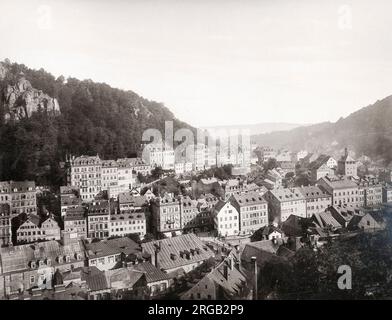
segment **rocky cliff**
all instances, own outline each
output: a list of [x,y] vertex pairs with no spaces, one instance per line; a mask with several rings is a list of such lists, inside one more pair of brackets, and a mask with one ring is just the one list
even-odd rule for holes
[[[30,118],[33,113],[39,111],[43,111],[50,115],[56,115],[60,113],[60,109],[58,101],[46,94],[42,90],[38,90],[32,87],[31,83],[26,79],[23,73],[21,73],[15,85],[9,84],[3,89],[3,101],[4,117],[6,121],[11,119],[16,120],[20,120],[24,118]],[[0,80],[3,80],[6,76],[7,70],[4,65],[0,64]]]

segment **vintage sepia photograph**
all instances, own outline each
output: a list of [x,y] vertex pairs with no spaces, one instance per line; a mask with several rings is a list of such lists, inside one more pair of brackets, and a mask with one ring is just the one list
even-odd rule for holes
[[248,303],[267,303],[272,300],[392,300],[392,82],[391,1],[349,0],[224,0],[0,0],[0,300],[112,300],[127,300],[146,315],[179,317],[210,315],[244,316]]

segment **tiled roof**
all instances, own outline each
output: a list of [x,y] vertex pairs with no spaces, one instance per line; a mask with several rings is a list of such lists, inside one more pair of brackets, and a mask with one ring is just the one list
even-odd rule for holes
[[145,273],[147,282],[151,283],[164,280],[169,280],[170,276],[166,273],[157,268],[149,262],[144,262],[132,266],[134,269],[142,272]]
[[118,196],[118,201],[120,205],[125,203],[130,204],[131,204],[136,207],[141,207],[147,203],[147,201],[145,197],[143,196],[135,196],[133,195],[129,192],[123,192],[125,193],[120,193]]
[[85,243],[87,258],[91,259],[113,255],[123,253],[126,255],[133,253],[140,252],[140,246],[134,241],[127,237],[118,238],[107,240],[103,240],[98,242],[90,243]]
[[313,215],[317,222],[320,227],[324,227],[331,226],[335,228],[341,228],[342,226],[332,215],[330,212],[326,211],[327,212],[322,212],[316,213]]
[[257,192],[253,191],[251,192],[239,194],[240,193],[234,193],[232,196],[235,201],[241,206],[245,206],[257,204],[265,204],[266,202],[266,200]]
[[136,283],[139,279],[143,277],[143,273],[138,271],[133,270],[128,268],[118,268],[120,269],[116,269],[105,271],[105,275],[108,286],[113,289],[123,289],[132,288]]
[[282,201],[283,201],[304,200],[305,198],[300,191],[296,188],[283,188],[279,189],[274,189],[269,191],[277,200]]
[[105,276],[104,272],[95,267],[84,267],[81,271],[81,275],[82,281],[86,281],[87,286],[88,286],[91,291],[97,291],[109,289],[110,287]]
[[158,258],[159,268],[168,269],[173,269],[193,263],[206,260],[209,258],[214,256],[213,252],[194,234],[190,233],[191,234],[182,235],[161,240],[148,242],[142,244],[143,251],[145,251],[153,257],[155,256],[155,246],[160,244],[161,248],[158,254]]
[[320,188],[316,186],[306,186],[304,187],[298,187],[297,190],[299,190],[303,195],[306,199],[314,199],[322,197],[329,197],[331,196]]
[[319,179],[322,180],[333,189],[339,189],[356,188],[357,186],[357,184],[353,181],[348,179],[342,178],[341,179],[339,178],[323,177]]
[[51,260],[52,266],[59,265],[57,258],[60,257],[70,256],[71,262],[77,260],[77,254],[80,254],[82,259],[84,259],[84,248],[80,241],[64,246],[58,242],[53,240],[52,241],[48,241],[36,243],[3,248],[0,249],[2,266],[4,273],[25,270],[30,268],[30,262],[33,261],[37,262],[40,260],[46,261],[49,257]]
[[283,243],[283,239],[276,239],[275,242],[272,240],[264,240],[255,242],[247,243],[241,255],[241,260],[248,262],[250,262],[252,257],[255,256],[257,260],[257,265],[262,265],[268,261],[278,259],[280,258],[276,254],[279,248]]

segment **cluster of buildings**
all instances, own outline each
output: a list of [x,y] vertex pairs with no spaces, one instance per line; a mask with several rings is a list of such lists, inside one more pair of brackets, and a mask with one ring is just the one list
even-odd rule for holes
[[183,151],[175,152],[174,148],[165,143],[157,143],[144,145],[141,157],[144,161],[152,167],[160,167],[165,170],[173,170],[177,175],[188,173],[194,171],[201,171],[216,166],[221,166],[229,164],[233,165],[238,170],[242,168],[249,168],[251,161],[252,148],[244,143],[239,146],[237,143],[234,147],[229,141],[226,147],[214,146],[215,147],[210,147],[203,143],[191,144],[184,147]]

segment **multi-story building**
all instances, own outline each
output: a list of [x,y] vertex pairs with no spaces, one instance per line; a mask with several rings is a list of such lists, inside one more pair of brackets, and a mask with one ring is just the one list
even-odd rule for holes
[[73,268],[77,269],[84,266],[85,258],[83,244],[76,240],[72,243],[62,244],[58,241],[51,240],[37,243],[16,246],[12,246],[0,249],[1,258],[1,263],[4,279],[4,285],[0,290],[4,290],[5,297],[8,297],[13,294],[23,293],[33,288],[46,289],[52,289],[54,285],[53,278],[56,270],[63,272],[69,271]]
[[148,201],[145,196],[141,196],[139,195],[135,196],[130,192],[126,192],[124,193],[120,193],[118,197],[118,207],[119,211],[144,212],[142,213],[144,213],[148,205]]
[[42,222],[39,216],[32,214],[30,214],[27,218],[17,229],[16,233],[17,243],[26,243],[35,242],[41,240],[60,240],[60,228],[58,224],[53,217],[49,217]]
[[116,211],[113,215],[112,213],[110,219],[109,232],[109,236],[120,236],[122,237],[131,234],[135,234],[139,235],[140,239],[143,239],[146,233],[147,228],[146,221],[146,217],[143,211],[139,212],[135,212],[131,210],[124,210],[120,211]]
[[11,229],[11,215],[10,208],[9,204],[3,204],[5,203],[1,204],[0,205],[0,247],[4,246],[8,246],[11,242],[11,234],[12,236]]
[[382,200],[382,184],[377,181],[373,179],[368,179],[364,178],[366,179],[361,179],[358,183],[358,185],[359,189],[364,191],[364,206],[369,207],[381,205],[383,201]]
[[145,175],[149,174],[151,171],[151,166],[145,162],[142,158],[136,157],[138,158],[127,158],[128,162],[130,165],[133,173],[136,175],[140,173],[140,174]]
[[238,235],[240,231],[240,226],[239,213],[236,208],[232,205],[230,201],[219,201],[216,205],[214,209],[214,226],[218,233],[218,235],[226,237],[227,236],[231,236]]
[[345,152],[343,156],[338,160],[338,174],[346,176],[357,176],[357,162],[350,156],[347,148],[345,148]]
[[317,185],[320,187],[332,196],[332,206],[341,205],[345,204],[352,205],[356,207],[364,206],[365,202],[365,193],[364,188],[359,188],[357,183],[345,177],[323,177],[317,181]]
[[118,171],[118,185],[122,186],[126,186],[130,191],[132,188],[133,182],[132,165],[129,159],[125,158],[123,159],[119,159],[117,160],[118,166],[117,173]]
[[86,211],[84,207],[80,205],[79,206],[68,208],[65,215],[63,219],[64,221],[64,231],[67,232],[72,233],[76,233],[79,239],[83,239],[87,238],[87,230]]
[[382,188],[382,199],[383,203],[392,203],[392,185],[390,184],[385,184]]
[[108,190],[109,187],[113,187],[118,185],[118,165],[117,161],[113,160],[102,160],[101,162],[102,166],[101,173],[101,189],[104,190]]
[[283,188],[277,189],[269,190],[264,196],[268,203],[269,213],[269,221],[272,223],[280,223],[285,221],[290,215],[294,215],[305,218],[306,216],[306,200],[302,193],[298,189],[294,188]]
[[102,200],[100,201],[95,201],[89,204],[87,208],[87,230],[88,238],[93,238],[104,239],[109,237],[110,211],[109,201]]
[[329,166],[328,166],[327,162],[317,161],[315,161],[309,165],[310,177],[310,178],[313,183],[319,180],[320,178],[328,176],[333,176],[335,173],[333,169]]
[[80,192],[81,199],[85,202],[89,202],[94,200],[95,196],[101,192],[102,186],[102,181],[101,177],[102,169],[102,164],[101,160],[98,155],[96,156],[84,156],[67,158],[67,182],[69,186],[75,186],[79,188]]
[[202,213],[199,211],[198,204],[197,200],[192,199],[188,196],[185,196],[180,198],[180,205],[182,225],[182,229],[193,230],[197,229],[203,225],[207,223],[207,221],[203,221],[202,218]]
[[230,199],[232,204],[236,209],[239,214],[239,230],[242,235],[247,235],[252,234],[263,226],[268,225],[268,203],[259,193],[255,192],[248,192],[250,193],[238,194],[234,194]]
[[306,202],[306,217],[308,218],[312,216],[313,214],[318,213],[322,211],[325,211],[327,207],[332,205],[332,196],[325,191],[320,188],[316,186],[308,186],[297,188],[297,190],[301,192],[305,198]]
[[180,203],[178,199],[171,194],[166,194],[162,197],[158,197],[151,201],[152,227],[152,232],[173,233],[171,232],[179,233],[182,228],[181,213]]
[[165,170],[174,170],[175,156],[174,149],[166,144],[146,144],[142,154],[142,158],[145,162],[153,167],[160,167]]
[[79,206],[82,204],[82,200],[80,197],[79,189],[77,187],[67,186],[61,186],[60,189],[60,200],[61,212],[61,216],[64,217],[66,213],[68,208],[74,208]]
[[0,184],[0,204],[2,203],[9,204],[12,218],[22,213],[30,214],[34,214],[37,212],[36,197],[36,191],[35,182],[31,181],[2,181]]
[[176,164],[175,162],[174,169],[176,174],[182,174],[190,172],[192,172],[193,168],[193,163],[191,162],[177,162]]

